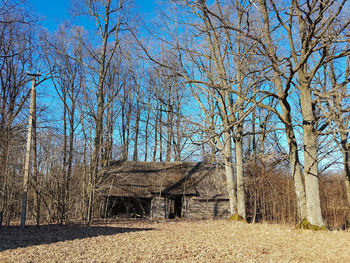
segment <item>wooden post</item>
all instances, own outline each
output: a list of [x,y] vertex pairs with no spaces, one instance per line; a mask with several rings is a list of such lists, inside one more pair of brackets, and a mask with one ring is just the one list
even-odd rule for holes
[[41,76],[38,74],[27,74],[31,76],[32,76],[31,98],[30,107],[28,126],[27,140],[26,151],[24,167],[23,188],[22,201],[21,220],[20,224],[20,228],[23,229],[25,228],[26,213],[27,207],[27,202],[28,182],[29,176],[30,162],[31,144],[32,140],[33,126],[33,120],[35,112],[35,83],[36,77]]

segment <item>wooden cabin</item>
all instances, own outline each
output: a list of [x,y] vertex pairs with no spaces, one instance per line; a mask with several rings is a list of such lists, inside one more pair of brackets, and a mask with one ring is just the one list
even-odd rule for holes
[[224,169],[215,165],[200,162],[196,163],[190,162],[142,162],[118,161],[113,163],[102,171],[99,192],[100,215],[103,217],[139,217],[155,219],[171,219],[175,218],[194,219],[205,219],[228,218],[230,213],[229,202],[226,187]]

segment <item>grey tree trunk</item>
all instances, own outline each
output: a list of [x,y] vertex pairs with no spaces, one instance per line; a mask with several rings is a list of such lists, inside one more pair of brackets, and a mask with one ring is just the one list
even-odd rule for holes
[[[306,194],[307,214],[307,218],[310,223],[317,226],[324,226],[321,210],[321,206],[319,190],[318,169],[318,155],[317,153],[318,149],[317,140],[316,119],[314,115],[312,103],[312,99],[311,92],[307,85],[302,82],[302,86],[300,88],[300,100],[303,119],[303,127],[304,149],[304,167],[305,189]],[[300,77],[303,81],[304,79],[300,73]]]
[[148,126],[149,128],[150,114],[150,104],[148,100],[147,114],[145,128],[145,149],[144,160],[146,163],[148,156],[148,142],[149,130]]
[[237,211],[238,215],[245,219],[246,218],[245,199],[244,183],[243,172],[243,146],[242,137],[235,139],[235,147],[236,163],[236,167],[237,187]]
[[166,161],[169,162],[170,162],[171,158],[171,153],[173,137],[174,115],[172,104],[173,103],[171,93],[174,92],[170,89],[169,91],[167,103],[167,114],[166,119],[167,117],[166,131],[167,135],[166,144]]
[[136,116],[135,125],[135,129],[134,146],[133,161],[138,161],[138,147],[139,131],[139,127],[141,111],[140,107],[141,107],[140,103],[142,102],[138,101],[137,102]]
[[[243,172],[244,174],[243,165],[243,124],[244,120],[243,115],[243,107],[244,101],[241,96],[237,96],[236,102],[238,110],[236,119],[232,123],[236,123],[234,127],[235,129],[235,136],[234,140],[235,144],[236,171],[237,183],[237,201],[238,215],[245,219],[246,219],[245,198],[244,183]],[[243,92],[243,87],[244,83],[243,70],[242,66],[239,60],[242,55],[242,51],[243,47],[241,46],[242,38],[241,34],[238,32],[237,39],[236,56],[235,60],[237,69],[236,77],[237,83],[237,93],[242,96]],[[238,17],[237,26],[240,30],[242,27],[242,19],[243,15],[242,8],[240,1],[236,0],[237,14]]]
[[285,130],[286,133],[289,150],[288,156],[290,164],[291,172],[294,184],[294,189],[296,194],[297,206],[298,218],[300,222],[307,217],[307,212],[306,197],[304,179],[298,154],[298,147],[295,134],[293,128],[292,120],[291,115],[291,108],[287,100],[284,95],[282,84],[279,77],[276,76],[275,81],[277,88],[277,92],[280,97],[284,99],[279,99],[279,103],[282,110],[282,115],[281,115]]
[[156,120],[155,118],[154,135],[154,141],[153,158],[153,162],[156,162],[156,158],[158,143],[158,130],[159,114],[159,101],[157,100],[155,116]]
[[231,215],[236,214],[237,212],[237,199],[236,188],[234,172],[232,162],[232,148],[231,137],[228,131],[224,133],[225,139],[225,149],[224,162],[226,174],[227,189],[229,197],[230,209]]
[[289,142],[289,159],[291,167],[291,174],[293,178],[294,185],[294,189],[296,194],[297,204],[297,209],[299,222],[300,222],[307,217],[306,196],[305,189],[302,172],[297,149],[297,146],[294,140],[293,142]]

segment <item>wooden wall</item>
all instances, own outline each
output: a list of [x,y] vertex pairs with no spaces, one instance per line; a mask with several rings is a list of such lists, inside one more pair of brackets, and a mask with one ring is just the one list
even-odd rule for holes
[[158,196],[154,197],[153,198],[151,202],[150,217],[152,219],[162,219],[166,218],[166,205],[165,198],[163,197],[156,197]]
[[[218,200],[208,200],[190,197],[186,196],[182,202],[181,214],[181,218],[186,219],[193,220],[229,218],[230,214],[230,209],[228,200],[226,201]],[[174,199],[170,198],[167,199],[163,196],[154,196],[150,201],[149,217],[152,219],[163,219],[171,217],[174,212]],[[108,204],[108,200],[110,202],[119,197],[110,197],[109,200],[105,199],[100,200],[100,217],[118,216],[122,216],[118,214],[113,214],[113,211],[109,211],[109,214],[105,209],[110,209],[112,204]],[[143,215],[147,217],[147,213]],[[178,217],[178,214],[175,215]]]
[[[183,201],[181,214],[181,218],[193,220],[229,218],[230,214],[230,209],[228,201],[221,201],[198,199],[190,197],[185,197]],[[169,217],[170,208],[169,204],[169,200],[166,202],[164,197],[153,197],[151,204],[151,212],[150,217],[153,219],[161,218],[163,219]]]
[[211,200],[197,199],[188,197],[185,198],[183,210],[182,209],[183,218],[188,219],[200,220],[201,219],[224,219],[229,218],[230,214],[230,207],[228,201],[219,201]]

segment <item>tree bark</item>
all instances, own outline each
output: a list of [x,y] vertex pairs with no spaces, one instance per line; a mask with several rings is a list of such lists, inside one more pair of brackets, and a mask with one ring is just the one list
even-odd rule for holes
[[240,137],[235,139],[235,147],[236,163],[236,167],[237,187],[237,211],[238,215],[245,219],[246,219],[245,198],[244,182],[243,171],[243,146],[242,137]]
[[340,132],[341,138],[341,142],[343,158],[345,175],[344,181],[345,181],[346,192],[348,205],[350,208],[350,145],[347,141],[347,134],[344,132]]
[[139,95],[140,97],[140,92],[138,91],[137,107],[136,112],[135,129],[134,146],[133,161],[138,161],[138,144],[140,125],[141,107],[140,102],[141,104],[140,100]]
[[40,224],[40,208],[41,202],[40,197],[41,199],[40,192],[40,188],[38,174],[37,155],[37,134],[36,130],[37,126],[36,117],[36,99],[35,97],[34,103],[34,107],[33,126],[33,173],[35,192],[34,202],[36,207],[36,225],[39,226]]
[[99,157],[101,149],[101,142],[103,131],[103,126],[104,104],[104,94],[103,85],[105,77],[105,70],[106,54],[108,34],[109,16],[107,12],[107,17],[105,21],[105,32],[103,38],[102,50],[100,58],[100,66],[98,74],[97,100],[97,107],[96,125],[93,143],[93,147],[91,165],[91,171],[89,195],[88,216],[87,220],[90,224],[92,220],[93,211],[93,207],[95,195],[95,190],[97,179],[98,170],[99,164]]
[[[309,88],[306,84],[302,84],[300,88],[300,100],[303,119],[303,127],[304,149],[304,167],[305,189],[306,194],[307,214],[307,218],[310,223],[317,226],[323,226],[324,224],[321,211],[321,205],[319,189],[318,170],[318,153],[317,155],[318,147],[317,136],[316,123],[316,119],[314,115],[312,103],[312,99],[311,92]],[[300,74],[302,82],[304,81],[302,75]]]
[[224,161],[225,168],[226,174],[227,189],[229,197],[230,209],[231,215],[232,215],[238,212],[237,205],[237,197],[235,179],[232,162],[232,148],[231,137],[229,133],[230,132],[224,132],[225,140]]
[[150,114],[150,109],[149,109],[150,107],[148,102],[147,114],[145,128],[145,148],[144,161],[146,162],[148,158],[148,142],[149,130],[148,126],[149,128]]

